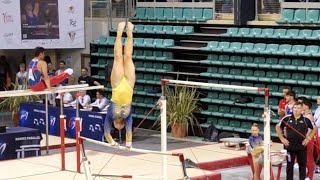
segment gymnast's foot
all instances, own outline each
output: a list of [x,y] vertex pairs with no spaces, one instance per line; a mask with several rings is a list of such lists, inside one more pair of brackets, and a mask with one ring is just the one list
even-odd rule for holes
[[118,143],[114,141],[111,143],[111,146],[115,147],[119,147],[119,143]]
[[70,75],[74,74],[73,73],[73,69],[69,68],[64,71],[64,72]]
[[120,22],[118,25],[117,34],[118,36],[122,36],[125,26],[126,25],[125,22]]
[[132,142],[126,142],[126,147],[127,149],[131,149],[132,147]]
[[127,26],[127,30],[131,32],[133,31],[134,27],[134,25],[130,22],[128,22]]
[[128,38],[133,38],[133,33],[134,25],[130,22],[128,22],[127,27],[127,32],[126,33]]

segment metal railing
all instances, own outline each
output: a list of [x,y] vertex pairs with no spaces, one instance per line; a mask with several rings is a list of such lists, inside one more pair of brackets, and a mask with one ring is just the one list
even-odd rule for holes
[[130,2],[128,4],[128,12],[130,16],[131,11],[132,12],[135,7],[135,1],[133,0],[86,0],[85,7],[85,17],[86,17],[107,18],[105,17],[109,16],[113,18],[125,18],[126,16],[125,12],[126,10],[126,2]]
[[234,18],[234,0],[215,0],[215,8],[214,10],[216,19],[219,20],[233,20]]

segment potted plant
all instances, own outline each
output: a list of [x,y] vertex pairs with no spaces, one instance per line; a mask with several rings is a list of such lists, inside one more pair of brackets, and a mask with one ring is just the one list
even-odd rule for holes
[[167,86],[166,90],[167,108],[167,125],[171,128],[171,132],[173,137],[182,138],[187,136],[188,131],[188,127],[191,127],[193,134],[195,134],[194,127],[198,127],[202,135],[202,131],[198,121],[194,113],[198,113],[202,110],[198,105],[199,97],[199,93],[196,87],[192,87],[177,85],[173,87]]
[[[29,95],[31,96],[24,96],[10,97],[6,98],[1,101],[0,102],[0,109],[5,110],[10,110],[8,111],[12,112],[12,118],[14,126],[19,126],[19,122],[20,116],[19,114],[20,104],[26,102],[33,102],[38,101],[40,100],[39,96],[33,95]],[[22,91],[27,89],[27,85],[23,85]],[[12,83],[11,86],[15,89],[17,88],[15,84]],[[8,93],[10,92],[9,90]]]

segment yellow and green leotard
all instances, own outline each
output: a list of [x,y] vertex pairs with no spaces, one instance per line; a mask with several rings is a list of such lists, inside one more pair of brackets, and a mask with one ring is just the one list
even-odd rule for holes
[[131,147],[132,141],[132,125],[133,121],[131,113],[132,110],[131,105],[133,93],[133,89],[132,88],[128,83],[127,78],[123,77],[120,82],[118,86],[116,88],[112,89],[112,96],[111,101],[108,108],[106,118],[105,117],[104,129],[105,137],[108,143],[113,144],[115,143],[111,135],[112,123],[115,120],[119,118],[123,118],[125,120],[126,136],[126,146]]

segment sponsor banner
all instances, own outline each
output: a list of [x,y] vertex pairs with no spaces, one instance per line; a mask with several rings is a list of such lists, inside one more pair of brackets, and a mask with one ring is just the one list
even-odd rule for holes
[[[80,111],[79,114],[80,118],[81,132],[81,136],[87,137],[96,140],[102,141],[103,139],[105,114],[101,114],[97,112],[84,111]],[[20,105],[20,126],[34,128],[39,129],[43,133],[45,133],[45,108],[44,104],[36,103],[24,103]],[[49,106],[48,111],[49,109],[49,134],[51,135],[60,136],[60,121],[59,117],[60,115],[60,111],[59,107]],[[76,113],[75,109],[71,108],[64,108],[64,114],[66,118],[66,127],[65,136],[69,138],[75,138],[76,122]]]
[[0,9],[1,19],[0,24],[2,28],[0,28],[0,41],[6,43],[0,43],[0,49],[32,49],[37,46],[41,46],[47,49],[66,48],[85,48],[84,25],[84,0],[4,0],[0,0]]
[[28,157],[38,155],[41,155],[40,148],[30,147],[27,146],[32,145],[40,145],[40,141],[42,140],[42,137],[39,130],[23,127],[13,127],[15,128],[11,128],[7,129],[6,133],[1,133],[0,136],[0,160],[14,159],[17,158]]

